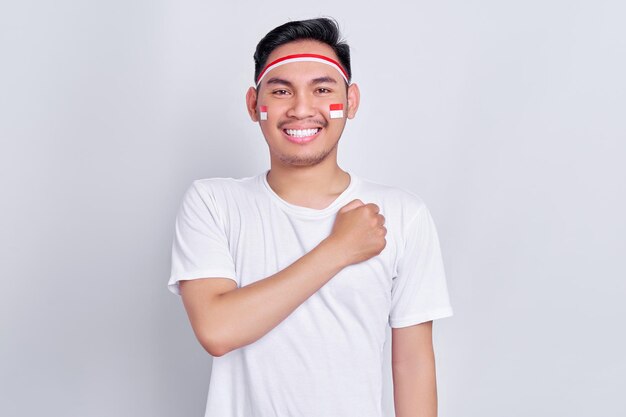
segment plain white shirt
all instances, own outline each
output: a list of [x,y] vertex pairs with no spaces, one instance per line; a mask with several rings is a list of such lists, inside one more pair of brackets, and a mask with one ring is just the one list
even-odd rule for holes
[[387,245],[380,254],[363,262],[344,268],[277,326],[254,343],[214,358],[206,410],[206,417],[382,417],[382,365],[386,326],[403,327],[454,315],[448,293],[437,231],[429,211],[420,197],[404,189],[372,182],[349,172],[351,181],[346,190],[325,209],[315,209],[294,205],[280,198],[269,186],[266,171],[258,175],[244,178],[210,178],[193,181],[184,196],[177,215],[172,250],[172,267],[168,288],[179,295],[178,280],[216,277],[231,278],[241,287],[274,274],[288,266],[311,250],[330,234],[337,211],[354,199],[377,204],[385,218]]

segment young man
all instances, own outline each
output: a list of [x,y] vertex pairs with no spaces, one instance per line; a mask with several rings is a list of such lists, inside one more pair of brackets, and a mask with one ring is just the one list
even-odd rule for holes
[[432,320],[452,315],[436,229],[427,207],[417,195],[399,188],[376,183],[341,169],[337,163],[338,142],[347,120],[355,117],[359,104],[359,89],[351,80],[349,49],[340,39],[336,24],[328,18],[291,22],[275,28],[260,41],[255,52],[255,87],[250,88],[245,99],[251,119],[259,123],[270,152],[271,168],[259,175],[243,178],[209,178],[194,181],[185,194],[176,221],[169,289],[181,296],[197,340],[214,357],[206,413],[209,417],[381,417],[382,357],[387,325],[392,327],[394,401],[397,417],[436,417],[437,410],[435,363],[432,342]]

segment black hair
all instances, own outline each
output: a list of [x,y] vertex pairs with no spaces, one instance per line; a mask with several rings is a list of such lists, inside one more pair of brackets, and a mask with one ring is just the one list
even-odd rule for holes
[[317,18],[313,19],[289,22],[275,28],[265,35],[257,45],[254,55],[255,69],[255,83],[262,70],[265,66],[268,58],[272,51],[284,44],[299,40],[315,40],[329,45],[334,51],[338,58],[339,62],[345,70],[349,81],[351,80],[350,52],[348,44],[340,38],[340,33],[338,24],[333,18]]

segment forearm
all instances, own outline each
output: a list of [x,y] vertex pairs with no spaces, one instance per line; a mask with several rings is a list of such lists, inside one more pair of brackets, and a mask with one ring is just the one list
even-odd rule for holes
[[324,240],[312,250],[284,269],[268,277],[218,296],[213,303],[210,314],[215,318],[213,331],[221,347],[223,354],[254,342],[266,334],[286,318],[300,305],[345,267],[345,262],[331,241]]
[[415,361],[393,364],[394,403],[396,417],[437,417],[437,396],[436,375],[434,354],[424,355]]

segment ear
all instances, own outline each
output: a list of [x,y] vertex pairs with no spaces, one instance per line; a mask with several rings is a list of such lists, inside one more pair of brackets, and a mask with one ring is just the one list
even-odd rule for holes
[[360,101],[360,91],[357,84],[353,83],[348,88],[347,97],[348,101],[347,118],[352,119],[354,118],[358,109]]
[[259,122],[259,116],[257,110],[257,92],[254,87],[250,87],[247,92],[246,97],[246,106],[249,114],[253,122]]

